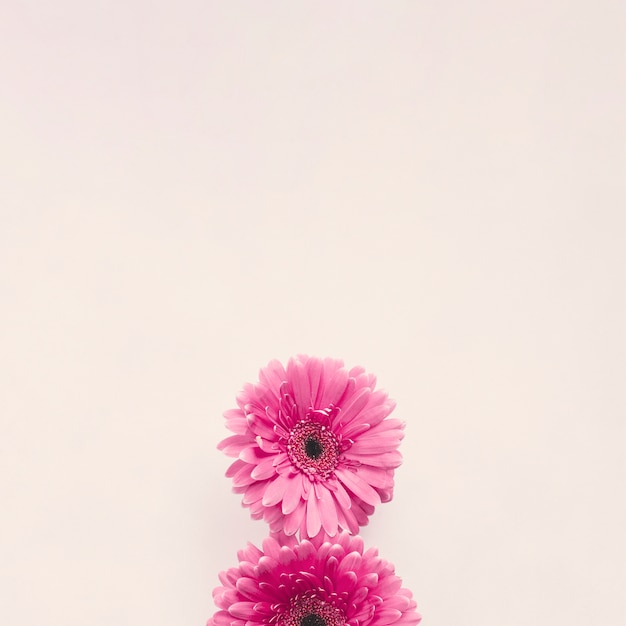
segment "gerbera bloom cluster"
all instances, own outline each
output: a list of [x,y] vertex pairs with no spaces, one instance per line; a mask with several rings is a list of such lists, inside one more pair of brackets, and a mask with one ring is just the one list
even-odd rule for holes
[[321,531],[333,537],[341,528],[355,533],[366,523],[375,506],[392,498],[394,482],[394,470],[402,463],[398,447],[403,436],[403,423],[388,417],[395,405],[384,391],[375,391],[375,377],[358,367],[347,370],[340,360],[299,356],[290,360],[286,369],[276,360],[260,371],[259,383],[246,385],[237,398],[238,408],[225,412],[227,427],[235,433],[220,443],[219,448],[236,459],[226,473],[233,481],[235,491],[243,494],[243,505],[249,507],[253,518],[264,518],[272,531],[292,535],[298,532],[302,538],[315,536]]
[[421,621],[410,591],[404,589],[391,564],[379,557],[376,548],[364,549],[363,539],[355,534],[373,512],[376,505],[392,499],[394,471],[402,462],[398,448],[403,435],[403,423],[388,417],[395,405],[383,391],[375,390],[375,378],[359,367],[347,370],[341,360],[299,356],[290,360],[285,369],[277,360],[261,370],[258,384],[247,384],[237,399],[238,408],[225,412],[228,427],[235,433],[220,443],[219,448],[237,458],[226,471],[254,517],[268,521],[270,534],[260,549],[251,544],[239,552],[239,565],[219,574],[222,585],[212,592],[218,610],[206,626],[413,626]]

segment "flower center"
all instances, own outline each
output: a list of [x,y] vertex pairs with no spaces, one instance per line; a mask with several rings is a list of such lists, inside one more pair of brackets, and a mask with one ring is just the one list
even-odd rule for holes
[[320,616],[315,613],[311,613],[301,618],[300,622],[300,626],[327,626],[326,621]]
[[345,618],[343,612],[331,604],[307,593],[304,595],[299,595],[291,599],[289,608],[278,620],[279,626],[345,626]]
[[[333,472],[337,464],[340,452],[339,444],[334,434],[325,426],[308,418],[297,423],[290,432],[287,444],[287,452],[291,461],[299,470],[312,476],[317,476],[324,479],[329,477]],[[322,624],[308,623],[301,626],[325,626]]]
[[[305,442],[304,446],[305,452],[308,457],[312,459],[318,459],[322,454],[324,450],[322,445],[320,441],[313,437],[308,437]],[[307,624],[303,626],[315,626],[317,625]]]

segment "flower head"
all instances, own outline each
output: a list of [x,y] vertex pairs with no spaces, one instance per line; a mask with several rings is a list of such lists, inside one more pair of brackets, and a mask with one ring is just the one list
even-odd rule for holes
[[395,575],[393,566],[379,557],[375,548],[364,551],[362,538],[343,532],[333,538],[321,534],[313,539],[283,545],[272,536],[264,541],[261,550],[251,544],[239,552],[239,565],[220,574],[221,586],[214,589],[213,596],[218,609],[206,626],[390,626],[414,626],[422,619],[416,611],[416,604],[410,591],[401,587],[401,579]]
[[238,407],[225,413],[228,428],[235,433],[220,443],[219,448],[236,459],[227,470],[227,476],[232,477],[235,491],[243,494],[243,505],[250,507],[253,518],[263,518],[269,523],[271,531],[293,535],[299,531],[302,538],[313,537],[322,531],[333,537],[341,528],[356,534],[361,526],[366,524],[376,505],[391,500],[394,470],[402,462],[398,447],[403,435],[403,425],[399,420],[387,418],[395,406],[384,391],[375,390],[375,377],[358,367],[347,370],[340,360],[299,356],[289,361],[286,369],[276,360],[260,371],[260,380],[256,385],[248,384],[237,398]]

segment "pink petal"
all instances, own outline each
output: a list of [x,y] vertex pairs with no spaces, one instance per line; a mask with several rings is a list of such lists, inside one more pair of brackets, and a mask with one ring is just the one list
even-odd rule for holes
[[379,404],[377,405],[373,403],[376,395],[383,392],[373,392],[369,398],[369,406],[359,415],[359,421],[370,424],[371,427],[375,426],[386,418],[391,412],[393,407],[390,407],[386,404]]
[[391,470],[387,470],[366,465],[363,465],[358,468],[358,472],[361,477],[374,488],[378,488],[386,490],[393,488],[394,482],[394,478]]
[[411,600],[407,597],[402,595],[396,594],[396,591],[390,592],[386,592],[384,593],[380,591],[380,585],[376,588],[376,592],[386,596],[385,605],[386,608],[393,608],[403,612],[410,608],[411,604]]
[[[247,486],[255,482],[255,480],[250,476],[253,466],[250,465],[242,461],[236,461],[235,463],[241,463],[237,470],[232,474],[233,485],[235,489]],[[234,464],[229,469],[233,469]]]
[[349,571],[357,572],[360,566],[362,559],[362,555],[355,551],[344,556],[344,557],[339,565],[337,572],[341,575]]
[[311,490],[311,482],[308,478],[308,477],[302,474],[301,473],[302,487],[302,499],[306,501],[310,498],[309,497]]
[[321,388],[321,383],[323,371],[323,364],[318,358],[311,358],[307,363],[308,374],[309,378],[311,394],[311,404],[314,406],[319,406],[318,399],[318,395]]
[[287,369],[287,375],[290,382],[296,404],[299,407],[302,417],[311,404],[311,393],[307,373],[303,364],[299,361],[295,359],[291,359],[288,364]]
[[370,572],[361,576],[359,581],[361,585],[370,589],[375,588],[378,582],[378,575],[374,572]]
[[274,456],[269,456],[258,463],[253,469],[251,473],[251,477],[257,480],[264,480],[270,478],[276,474],[276,471],[274,465]]
[[349,593],[356,587],[358,580],[356,573],[352,571],[348,571],[341,575],[337,574],[338,582],[336,586],[340,592],[345,592]]
[[267,487],[263,496],[262,502],[264,506],[272,506],[280,502],[289,481],[289,479],[282,475],[278,475],[277,478],[268,483]]
[[256,502],[261,500],[263,496],[266,489],[267,482],[256,482],[247,487],[242,500],[245,505],[250,505]]
[[263,597],[263,595],[258,586],[258,581],[250,578],[246,578],[242,577],[237,581],[236,586],[238,592],[250,600],[254,600]]
[[282,364],[274,358],[266,367],[261,369],[259,373],[259,379],[268,389],[279,389],[282,382],[288,379]]
[[262,545],[263,551],[266,555],[270,556],[278,561],[280,560],[280,550],[281,546],[275,538],[270,536],[264,539]]
[[278,567],[278,561],[270,556],[265,555],[260,558],[257,566],[256,571],[258,575],[262,575],[266,573],[271,572]]
[[288,480],[283,497],[282,504],[282,512],[286,515],[294,511],[298,504],[302,499],[303,492],[302,489],[302,475],[299,471],[297,474],[288,477]]
[[368,523],[368,515],[372,514],[374,510],[374,507],[364,502],[359,498],[355,496],[352,501],[352,505],[350,509],[354,515],[359,525],[363,526]]
[[405,427],[405,423],[401,420],[396,418],[390,418],[382,421],[378,424],[373,427],[371,433],[381,433],[384,431],[394,430],[399,431],[399,437],[404,435],[403,431]]
[[341,421],[344,425],[350,423],[362,410],[367,404],[371,392],[369,388],[364,388],[357,391],[342,408],[341,417]]
[[313,495],[309,498],[306,505],[306,526],[307,536],[311,537],[316,535],[319,533],[321,526],[321,518],[318,509],[317,498]]
[[232,618],[229,612],[225,610],[221,610],[216,612],[213,617],[213,621],[216,626],[231,626]]
[[244,412],[240,409],[231,409],[224,412],[224,416],[226,420],[226,424],[229,429],[234,432],[238,434],[246,434],[247,430],[247,425]]
[[316,492],[319,496],[318,502],[317,502],[322,525],[328,535],[333,536],[337,533],[338,520],[337,509],[334,499],[330,491],[324,486],[320,485],[316,485]]
[[369,432],[356,439],[350,450],[350,454],[356,455],[363,454],[377,454],[394,451],[398,446],[402,437],[395,432],[391,433],[375,434],[371,436]]
[[288,468],[291,464],[288,455],[282,452],[274,454],[274,465],[276,469],[280,473],[285,473],[279,470],[284,468]]
[[415,611],[408,611],[403,614],[403,616],[397,623],[398,625],[401,624],[404,626],[413,626],[421,622],[422,616]]
[[263,552],[256,546],[249,541],[245,548],[238,551],[238,557],[240,561],[257,562],[260,557],[263,556]]
[[371,466],[389,469],[394,469],[400,466],[402,462],[402,457],[399,451],[396,450],[379,454],[364,455],[354,454],[352,448],[344,453],[345,460],[353,461],[359,464],[366,464]]
[[303,500],[299,500],[298,504],[296,508],[291,514],[286,515],[285,519],[284,530],[287,535],[293,535],[299,529],[301,524],[304,517],[306,504]]
[[268,454],[276,455],[277,451],[279,448],[275,436],[270,440],[257,435],[255,443],[262,451]]
[[249,436],[240,435],[236,434],[228,437],[220,442],[218,445],[218,449],[225,452],[228,456],[236,456],[245,448],[254,444],[251,441]]
[[329,406],[331,403],[336,404],[343,394],[348,382],[347,371],[342,368],[337,370],[328,382],[327,380],[319,406],[323,408]]
[[249,468],[250,466],[245,462],[238,459],[231,464],[226,471],[225,476],[231,478],[239,471],[243,468]]
[[335,472],[340,481],[357,496],[365,502],[374,506],[381,503],[380,496],[371,486],[358,476],[358,473],[352,471],[347,469],[342,469],[338,468]]
[[351,509],[347,508],[338,507],[337,511],[338,515],[338,521],[341,528],[348,530],[355,535],[359,529],[359,525]]
[[256,464],[268,456],[267,454],[259,449],[258,446],[254,445],[244,449],[239,453],[239,458],[244,461],[251,464]]
[[360,417],[359,420],[353,420],[351,424],[344,428],[341,432],[343,439],[355,439],[370,429],[370,424],[366,423],[362,423]]
[[393,608],[385,608],[380,610],[376,611],[375,618],[377,626],[384,626],[396,622],[402,615],[401,611]]
[[298,548],[297,553],[299,561],[305,561],[315,555],[315,548],[311,541],[305,539],[300,542]]
[[252,414],[247,415],[247,420],[249,431],[256,437],[262,437],[265,439],[272,441],[276,441],[276,436],[274,429],[275,424],[270,420],[266,414],[261,416]]
[[353,366],[349,371],[349,376],[355,378],[364,373],[365,373],[365,369],[361,366]]
[[229,613],[234,617],[244,619],[248,619],[254,616],[254,602],[236,602],[229,607]]
[[[270,617],[276,613],[272,606],[269,602],[264,601],[262,602],[257,602],[254,606],[255,613]],[[253,621],[246,622],[246,625],[257,626],[259,622],[263,622],[266,620],[260,619],[258,615],[256,615]]]
[[351,500],[350,496],[346,491],[342,484],[337,480],[335,480],[333,490],[334,496],[337,501],[342,508],[349,509],[351,506]]

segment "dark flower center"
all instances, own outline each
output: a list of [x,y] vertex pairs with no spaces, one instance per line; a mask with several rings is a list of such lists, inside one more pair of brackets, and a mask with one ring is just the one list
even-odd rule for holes
[[327,626],[326,621],[322,617],[315,613],[310,613],[302,618],[300,621],[300,626]]
[[[318,459],[322,454],[324,449],[322,445],[319,440],[313,437],[308,437],[305,442],[304,446],[305,452],[308,457],[312,459]],[[316,622],[307,622],[305,625],[303,622],[302,626],[322,626]],[[316,616],[312,615],[307,617],[318,617]]]
[[[311,419],[303,419],[295,424],[289,435],[286,448],[290,460],[296,468],[314,478],[327,479],[332,475],[338,463],[341,451],[338,440],[330,428]],[[324,626],[316,624],[306,624],[303,626]]]
[[289,600],[289,605],[284,607],[284,611],[280,611],[275,620],[274,626],[347,626],[344,612],[327,599],[323,599],[317,596],[320,590],[314,591],[310,590],[303,593],[297,593]]

